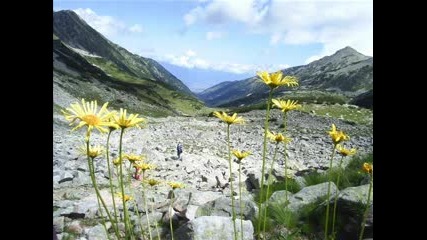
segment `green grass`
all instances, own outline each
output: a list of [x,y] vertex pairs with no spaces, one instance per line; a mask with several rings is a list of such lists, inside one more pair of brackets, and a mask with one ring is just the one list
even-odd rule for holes
[[373,157],[372,153],[361,156],[356,156],[351,159],[346,167],[341,169],[334,168],[330,171],[322,172],[323,173],[314,172],[304,176],[304,179],[306,186],[316,185],[321,183],[328,182],[329,176],[335,182],[337,178],[338,174],[340,174],[340,182],[337,187],[340,189],[344,189],[348,187],[352,187],[359,186],[364,179],[366,178],[366,174],[362,173],[361,169],[364,162],[373,163]]
[[310,113],[314,113],[315,115],[324,116],[345,120],[351,122],[358,124],[368,124],[372,123],[373,115],[373,111],[368,109],[360,108],[353,108],[346,105],[342,105],[336,104],[337,105],[314,104],[303,104],[300,111]]
[[[283,181],[276,181],[278,182],[274,182],[270,185],[270,189],[267,196],[268,196],[269,199],[273,193],[277,191],[285,190],[286,189],[285,182]],[[301,190],[301,187],[298,182],[294,179],[288,179],[287,183],[288,185],[287,187],[289,192],[294,193],[295,193]],[[254,199],[257,202],[261,201],[261,203],[265,202],[265,198],[266,190],[265,190],[262,197],[260,197],[260,193],[258,192],[255,194]]]
[[[133,93],[137,96],[138,99],[155,107],[148,110],[139,109],[139,113],[143,115],[148,115],[154,117],[163,117],[171,115],[179,115],[190,116],[206,114],[212,109],[205,107],[204,103],[192,97],[174,90],[167,84],[147,78],[147,79],[132,76],[125,72],[119,69],[117,65],[102,58],[92,57],[85,57],[88,61],[104,70],[109,75],[116,80],[127,84],[134,89]],[[115,106],[114,101],[111,106]]]

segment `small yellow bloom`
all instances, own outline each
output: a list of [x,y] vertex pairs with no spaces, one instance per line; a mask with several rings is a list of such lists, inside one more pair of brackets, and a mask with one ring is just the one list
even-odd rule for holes
[[369,173],[369,174],[373,172],[373,165],[369,163],[365,162],[363,165],[363,168],[362,168],[364,172]]
[[87,152],[87,148],[85,144],[84,146],[81,146],[80,149],[79,149],[82,154],[87,155],[92,158],[95,158],[99,156],[103,153],[104,149],[104,147],[99,145],[95,146],[89,146],[89,152]]
[[145,163],[141,162],[137,162],[139,163],[133,163],[133,166],[138,170],[146,171],[147,170],[153,169],[156,167],[152,164]]
[[279,133],[275,134],[269,131],[267,131],[267,137],[270,138],[271,141],[275,141],[276,143],[283,142],[288,143],[292,140],[291,139],[287,137],[282,135],[282,133]]
[[118,192],[117,194],[116,192],[116,196],[120,198],[121,199],[122,199],[126,202],[130,200],[133,200],[133,197],[130,196],[125,194],[124,197],[123,197],[122,193]]
[[233,124],[243,123],[244,121],[245,120],[241,117],[237,117],[237,113],[235,113],[231,116],[230,116],[226,113],[225,112],[221,112],[215,111],[213,114],[220,119],[228,124],[228,125]]
[[[120,157],[118,157],[114,159],[113,162],[114,165],[117,166],[123,162],[120,161]],[[123,154],[122,156],[122,160],[125,158]]]
[[173,188],[171,189],[182,188],[185,186],[181,183],[175,182],[168,182],[168,185],[171,187]]
[[353,149],[347,149],[343,147],[339,144],[337,146],[338,153],[343,156],[345,157],[348,156],[354,155],[356,153],[356,149],[352,148]]
[[274,105],[281,109],[281,111],[286,112],[300,108],[302,106],[299,104],[297,104],[297,101],[289,100],[285,100],[287,101],[274,99],[271,101],[275,104]]
[[331,131],[329,131],[329,135],[330,135],[333,142],[336,145],[342,142],[342,141],[346,141],[350,139],[348,135],[347,135],[343,132],[342,131],[338,131],[337,132],[336,127],[333,123]]
[[294,86],[298,86],[298,82],[296,77],[292,76],[288,76],[282,77],[283,73],[280,71],[270,74],[266,71],[262,71],[257,73],[257,74],[264,82],[266,84],[272,89],[274,89],[280,86],[286,86],[290,87]]
[[119,127],[123,129],[131,127],[134,127],[141,128],[140,124],[143,123],[145,123],[146,120],[142,118],[138,118],[138,114],[129,114],[131,115],[127,116],[127,110],[122,108],[120,108],[120,112],[119,115],[115,114],[113,115],[114,123],[118,125]]
[[133,163],[137,161],[141,161],[145,160],[145,156],[144,155],[128,154],[124,154],[123,157],[124,158]]
[[143,180],[146,182],[151,186],[152,186],[152,187],[161,183],[161,182],[155,179],[149,179],[147,180]]
[[97,109],[97,101],[86,102],[83,98],[81,104],[77,103],[73,103],[64,111],[63,109],[62,111],[67,121],[69,121],[71,127],[75,122],[75,121],[79,120],[79,124],[71,130],[73,131],[80,128],[84,126],[88,126],[88,133],[90,133],[93,128],[95,128],[102,133],[108,132],[107,127],[111,127],[111,122],[110,124],[109,119],[113,113],[107,110],[108,102],[103,105],[99,111]]
[[232,150],[233,155],[240,161],[245,158],[251,154],[251,152],[247,151],[242,151],[242,152],[238,150]]

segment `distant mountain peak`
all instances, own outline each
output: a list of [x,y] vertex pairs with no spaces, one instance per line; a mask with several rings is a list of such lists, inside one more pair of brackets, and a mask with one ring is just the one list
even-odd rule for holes
[[360,53],[353,48],[349,46],[347,46],[337,51],[332,55],[359,55],[363,56],[367,57],[366,56]]

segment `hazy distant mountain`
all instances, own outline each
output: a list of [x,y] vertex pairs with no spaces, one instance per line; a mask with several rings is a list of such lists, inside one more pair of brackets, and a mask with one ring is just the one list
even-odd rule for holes
[[[345,47],[332,55],[321,58],[306,65],[298,66],[282,70],[285,75],[291,75],[296,76],[299,80],[300,86],[296,88],[292,88],[292,90],[318,90],[342,93],[349,96],[354,96],[372,89],[373,81],[373,58],[359,53],[351,47]],[[243,80],[218,84],[198,94],[199,98],[205,101],[206,105],[215,106],[225,105],[228,106],[237,106],[241,104],[251,104],[263,99],[268,94],[269,88],[257,77],[256,76]],[[278,93],[289,90],[289,88],[280,88],[275,92]]]

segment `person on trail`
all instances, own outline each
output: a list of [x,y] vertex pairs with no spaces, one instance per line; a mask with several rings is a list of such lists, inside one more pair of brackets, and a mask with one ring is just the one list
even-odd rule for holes
[[183,152],[182,148],[182,145],[183,144],[179,143],[178,142],[177,149],[178,160],[182,160],[181,158],[182,150]]

